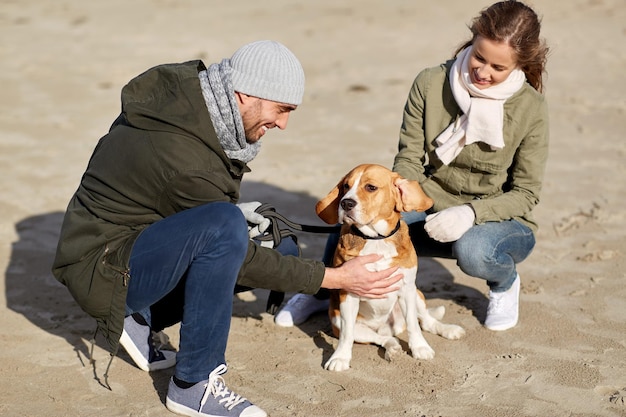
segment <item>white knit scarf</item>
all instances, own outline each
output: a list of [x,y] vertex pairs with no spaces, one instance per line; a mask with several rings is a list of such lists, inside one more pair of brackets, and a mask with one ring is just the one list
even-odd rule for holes
[[522,87],[525,81],[525,75],[523,71],[517,68],[512,71],[506,80],[494,86],[480,90],[471,81],[469,70],[469,62],[472,52],[472,47],[470,46],[459,53],[450,71],[449,79],[453,95],[463,114],[449,125],[436,139],[438,146],[436,153],[446,166],[460,153],[464,146],[477,142],[483,142],[491,146],[493,150],[504,148],[503,129],[504,102]]
[[220,64],[213,64],[205,71],[199,72],[199,77],[203,96],[219,141],[227,156],[231,159],[238,160],[248,163],[258,154],[261,144],[260,140],[251,144],[246,141],[244,126],[235,97],[231,79],[232,68],[228,59],[224,59]]

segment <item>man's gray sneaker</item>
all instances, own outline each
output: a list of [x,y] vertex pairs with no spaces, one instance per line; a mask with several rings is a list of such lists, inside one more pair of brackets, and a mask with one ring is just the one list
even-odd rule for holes
[[228,368],[223,363],[210,373],[208,380],[201,381],[189,388],[184,389],[177,386],[172,378],[169,383],[166,406],[170,411],[181,415],[203,417],[267,417],[266,413],[258,407],[250,403],[247,399],[236,394],[227,388],[221,375],[225,373]]
[[176,364],[176,352],[166,350],[162,350],[154,343],[153,333],[141,315],[136,312],[131,315],[126,317],[124,321],[124,328],[120,339],[120,343],[139,368],[145,371],[152,371],[170,368]]

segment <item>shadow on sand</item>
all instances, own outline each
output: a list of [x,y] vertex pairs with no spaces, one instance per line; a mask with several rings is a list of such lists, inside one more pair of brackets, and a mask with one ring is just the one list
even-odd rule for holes
[[[107,359],[98,360],[100,366],[89,362],[91,341],[96,327],[95,321],[80,309],[64,286],[52,276],[51,270],[63,217],[63,212],[53,212],[25,218],[15,225],[18,240],[12,244],[11,258],[5,274],[6,302],[9,309],[22,315],[37,327],[65,340],[77,356],[77,365],[93,367],[94,379],[104,386],[103,375]],[[255,182],[243,182],[241,191],[242,201],[259,201],[273,205],[279,213],[296,223],[314,225],[324,225],[314,212],[316,198],[305,193],[297,193],[286,191],[271,185]],[[484,313],[484,296],[469,288],[454,284],[452,275],[437,260],[420,258],[419,287],[427,298],[449,299],[472,310],[476,316]],[[265,308],[268,290],[253,290],[255,301],[243,301],[235,297],[234,316],[258,318]],[[322,234],[296,232],[304,257],[321,260],[328,235]],[[301,325],[301,329],[314,338],[320,331],[333,334],[324,313]],[[156,390],[164,402],[169,379],[173,373],[171,369],[151,373]],[[118,357],[132,364],[130,357],[121,348]],[[107,350],[106,343],[98,338],[95,345]],[[325,356],[332,354],[332,346],[325,346]]]

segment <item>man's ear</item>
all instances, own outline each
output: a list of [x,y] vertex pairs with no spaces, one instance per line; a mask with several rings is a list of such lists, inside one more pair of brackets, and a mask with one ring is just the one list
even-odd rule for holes
[[235,97],[238,103],[241,104],[245,104],[250,97],[250,96],[247,95],[243,93],[235,91]]

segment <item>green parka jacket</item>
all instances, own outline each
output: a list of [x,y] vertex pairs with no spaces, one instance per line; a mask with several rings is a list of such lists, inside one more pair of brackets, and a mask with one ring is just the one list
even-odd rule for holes
[[[132,246],[141,231],[153,223],[183,210],[207,203],[219,201],[238,202],[242,175],[250,170],[245,163],[228,158],[220,146],[201,92],[198,72],[206,68],[200,60],[180,64],[166,64],[150,69],[129,82],[122,90],[122,110],[107,134],[97,144],[78,188],[68,205],[52,270],[56,278],[67,287],[81,308],[97,320],[99,331],[105,335],[113,354],[117,352],[124,319],[127,284],[132,278],[129,263]],[[244,286],[294,292],[315,293],[320,287],[324,273],[324,263],[290,256],[282,256],[277,252],[251,243],[237,282]]]
[[405,178],[418,181],[427,195],[434,200],[433,213],[454,206],[470,203],[476,215],[475,223],[516,219],[536,231],[537,225],[531,214],[532,209],[538,204],[548,152],[549,129],[547,104],[543,96],[527,83],[504,103],[504,119],[503,134],[505,145],[504,149],[492,150],[489,145],[479,142],[465,146],[458,156],[448,165],[444,165],[435,153],[437,136],[462,114],[452,94],[447,77],[454,60],[436,67],[426,69],[418,74],[411,89],[405,106],[399,141],[399,150],[395,158],[393,169]]

